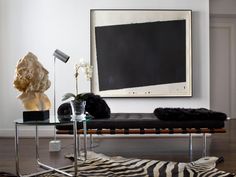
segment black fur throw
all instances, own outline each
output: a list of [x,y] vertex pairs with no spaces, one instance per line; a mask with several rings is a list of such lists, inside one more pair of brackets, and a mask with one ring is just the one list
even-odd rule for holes
[[[101,119],[110,118],[110,109],[106,102],[98,95],[94,95],[93,93],[83,93],[85,94],[81,94],[77,95],[75,99],[77,100],[81,100],[86,101],[86,105],[85,110],[87,112],[96,119]],[[66,102],[68,103],[63,103],[63,104],[59,106],[57,113],[58,113],[58,118],[61,122],[61,120],[68,121],[71,119],[72,110],[71,109],[70,103]]]
[[76,96],[76,99],[78,99],[86,101],[86,105],[85,110],[96,119],[99,119],[110,118],[110,116],[111,112],[109,107],[105,101],[106,100],[102,99],[99,95],[96,95],[92,93],[84,93]]
[[158,119],[168,121],[177,121],[196,120],[215,120],[222,121],[226,120],[227,116],[225,113],[219,112],[214,111],[203,108],[194,109],[188,108],[156,108],[154,111],[154,113],[157,117]]

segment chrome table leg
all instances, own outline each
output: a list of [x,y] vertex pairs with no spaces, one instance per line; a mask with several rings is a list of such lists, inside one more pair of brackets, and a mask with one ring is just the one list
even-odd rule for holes
[[86,121],[83,121],[83,125],[84,139],[84,160],[87,160],[87,132]]
[[74,136],[74,176],[77,176],[78,171],[77,166],[78,151],[78,141],[77,137],[78,139],[77,134],[77,121],[75,118],[73,126]]
[[38,163],[39,159],[39,153],[38,148],[39,150],[39,144],[38,131],[38,127],[36,124],[35,129],[35,138],[36,152],[36,160]]
[[18,126],[16,122],[15,124],[15,159],[16,173],[17,176],[20,176],[19,167],[19,143],[18,130]]

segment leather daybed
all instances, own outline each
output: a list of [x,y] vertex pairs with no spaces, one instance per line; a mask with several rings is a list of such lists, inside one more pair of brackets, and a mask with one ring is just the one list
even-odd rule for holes
[[[226,119],[226,114],[219,112],[212,111],[204,108],[195,109],[179,108],[156,108],[153,113],[111,113],[110,109],[106,102],[99,95],[95,95],[92,93],[83,93],[78,95],[77,95],[75,100],[68,103],[63,103],[58,109],[58,119],[61,115],[63,119],[63,116],[67,117],[73,114],[70,103],[74,102],[78,104],[83,103],[80,101],[86,101],[85,111],[94,118],[88,121],[87,122],[87,133],[90,134],[151,134],[174,133],[218,133],[225,132],[224,128],[224,122]],[[57,125],[57,134],[73,134],[73,125]],[[82,133],[82,124],[78,124],[78,133]]]
[[[153,113],[111,113],[109,106],[106,103],[99,95],[95,95],[92,93],[84,93],[76,96],[77,99],[81,100],[86,101],[86,105],[85,110],[89,115],[93,116],[93,119],[88,120],[86,127],[86,132],[83,131],[83,127],[82,123],[78,123],[76,126],[71,124],[64,125],[60,124],[56,126],[57,130],[57,134],[71,134],[75,133],[73,130],[73,126],[75,126],[78,134],[86,133],[91,135],[94,134],[178,134],[189,134],[189,142],[190,154],[192,150],[192,133],[203,133],[203,141],[204,155],[206,155],[206,133],[225,133],[224,122],[227,118],[226,114],[219,112],[212,111],[204,108],[195,109],[177,108],[156,108]],[[66,116],[75,115],[75,111],[72,111],[70,103],[63,103],[58,109],[58,116]],[[80,104],[80,101],[75,102]]]
[[[192,133],[202,134],[203,140],[203,156],[207,156],[207,142],[206,133],[225,133],[226,131],[224,127],[224,119],[215,119],[217,120],[211,119],[201,119],[179,120],[161,120],[156,117],[153,113],[112,113],[109,119],[105,118],[93,119],[87,121],[87,134],[90,134],[90,147],[92,147],[92,134],[189,134],[189,152],[190,162],[192,159],[192,151],[193,147],[192,142]],[[57,130],[57,134],[73,134],[73,125],[70,124],[66,125],[61,124],[56,126]],[[81,134],[84,133],[81,122],[77,124],[77,133]],[[85,152],[87,152],[87,142],[84,146]]]
[[[164,121],[159,119],[152,113],[112,113],[109,119],[106,118],[102,119],[94,119],[87,121],[87,133],[90,134],[158,134],[189,133],[225,133],[224,124],[224,120],[186,120],[178,121],[180,120],[173,121],[175,120]],[[73,134],[73,127],[72,123],[67,125],[56,125],[58,135],[59,134]],[[78,124],[78,133],[83,133],[82,128],[82,124]]]

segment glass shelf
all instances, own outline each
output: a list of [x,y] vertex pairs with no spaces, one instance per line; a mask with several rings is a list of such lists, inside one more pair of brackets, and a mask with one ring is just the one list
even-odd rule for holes
[[14,120],[14,123],[18,124],[27,125],[49,125],[66,124],[72,124],[74,121],[75,119],[75,117],[77,122],[81,122],[90,120],[90,118],[91,117],[87,116],[75,115],[77,116],[72,116],[72,119],[69,121],[64,121],[60,122],[57,117],[55,119],[55,116],[50,116],[49,119],[45,120],[35,121],[36,120],[32,121],[23,121],[23,118]]

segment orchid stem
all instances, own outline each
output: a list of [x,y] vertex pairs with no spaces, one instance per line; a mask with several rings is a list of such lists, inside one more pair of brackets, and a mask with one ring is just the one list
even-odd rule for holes
[[77,64],[75,68],[76,70],[75,74],[76,86],[76,94],[77,96],[79,92],[78,87],[79,81],[78,80],[79,74],[79,70],[80,66],[78,65]]

